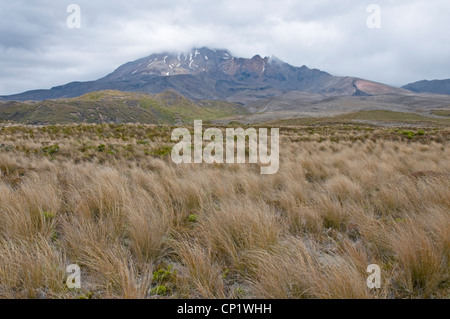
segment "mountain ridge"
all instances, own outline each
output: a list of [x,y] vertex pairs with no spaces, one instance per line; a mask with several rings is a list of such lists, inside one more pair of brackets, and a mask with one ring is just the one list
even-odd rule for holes
[[408,84],[402,87],[416,93],[426,93],[441,94],[445,94],[450,95],[450,79],[443,79],[441,80],[423,80],[411,83]]

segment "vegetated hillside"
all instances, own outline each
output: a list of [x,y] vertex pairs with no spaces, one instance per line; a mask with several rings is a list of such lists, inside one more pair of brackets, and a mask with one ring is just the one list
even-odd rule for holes
[[[262,124],[273,127],[284,126],[315,125],[329,125],[330,123],[349,124],[368,124],[383,127],[450,127],[450,118],[446,117],[429,117],[423,116],[413,113],[399,112],[383,110],[371,110],[367,111],[360,111],[326,117],[301,117],[268,121]],[[434,111],[440,113],[441,111]]]
[[35,90],[13,95],[0,97],[4,100],[38,100],[76,97],[89,92],[104,90],[116,90],[132,92],[159,93],[168,89],[172,89],[189,98],[195,100],[211,99],[216,100],[224,100],[246,104],[261,98],[279,96],[291,91],[297,91],[320,94],[324,96],[346,96],[350,95],[361,96],[384,94],[411,94],[407,90],[353,77],[346,77],[334,76],[326,72],[316,69],[311,69],[306,66],[296,67],[282,61],[274,57],[270,58],[257,55],[251,58],[234,57],[226,50],[216,50],[205,48],[198,48],[186,53],[172,53],[168,52],[155,54],[124,64],[108,75],[98,80],[86,82],[73,82],[46,90]]
[[207,120],[248,113],[243,107],[237,104],[218,101],[202,101],[194,102],[173,91],[168,90],[156,95],[115,91],[102,91],[89,93],[76,98],[66,99],[48,100],[40,102],[0,102],[0,121],[12,121],[17,123],[38,124],[91,123],[122,123],[133,122],[138,123],[161,124],[188,123],[196,119]]
[[450,95],[450,79],[445,79],[443,80],[434,80],[430,81],[426,80],[419,81],[405,85],[403,88],[409,90],[413,92],[422,93],[446,94]]

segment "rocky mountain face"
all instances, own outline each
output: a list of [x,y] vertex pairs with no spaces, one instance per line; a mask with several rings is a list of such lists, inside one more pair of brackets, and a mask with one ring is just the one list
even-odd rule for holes
[[158,93],[171,89],[193,100],[224,100],[248,105],[258,100],[281,96],[293,91],[317,94],[324,97],[345,96],[368,96],[382,94],[409,94],[409,91],[353,77],[337,77],[316,69],[311,69],[305,66],[297,67],[288,64],[276,58],[263,57],[256,55],[251,58],[241,58],[232,56],[227,50],[216,50],[205,48],[197,48],[185,53],[168,53],[153,54],[147,57],[122,65],[109,75],[95,81],[83,82],[74,82],[47,90],[36,90],[14,95],[0,97],[3,100],[40,100],[76,97],[86,93],[102,90],[117,90],[129,92]]
[[408,84],[404,86],[403,87],[403,88],[417,93],[424,93],[445,94],[450,95],[450,79],[445,79],[443,80],[431,80],[433,81],[424,80]]

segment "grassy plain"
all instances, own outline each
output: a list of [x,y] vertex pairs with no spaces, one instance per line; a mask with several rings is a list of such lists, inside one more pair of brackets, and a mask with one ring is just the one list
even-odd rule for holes
[[[170,159],[172,126],[128,124],[95,124],[39,126],[1,125],[0,133],[0,297],[19,298],[253,298],[450,298],[449,277],[450,235],[450,128],[440,123],[425,127],[379,127],[336,119],[322,120],[317,123],[274,122],[280,127],[280,169],[276,175],[260,175],[259,164],[209,164],[175,165]],[[77,263],[82,269],[81,289],[67,289],[66,266]],[[366,284],[368,264],[379,264],[382,272],[381,289],[369,289]]]

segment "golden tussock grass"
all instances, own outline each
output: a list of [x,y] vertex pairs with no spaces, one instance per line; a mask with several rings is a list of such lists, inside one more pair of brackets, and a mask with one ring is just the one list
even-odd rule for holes
[[[427,129],[424,134],[406,138],[401,130],[364,127],[350,125],[290,127],[281,129],[280,168],[276,175],[261,175],[257,164],[174,165],[170,159],[170,127],[102,124],[33,127],[5,126],[0,129],[0,298],[243,298],[449,298],[450,218],[450,132],[446,129]],[[82,269],[82,289],[66,288],[66,266],[77,263]],[[381,289],[369,289],[366,284],[369,264],[378,264],[382,271]]]

